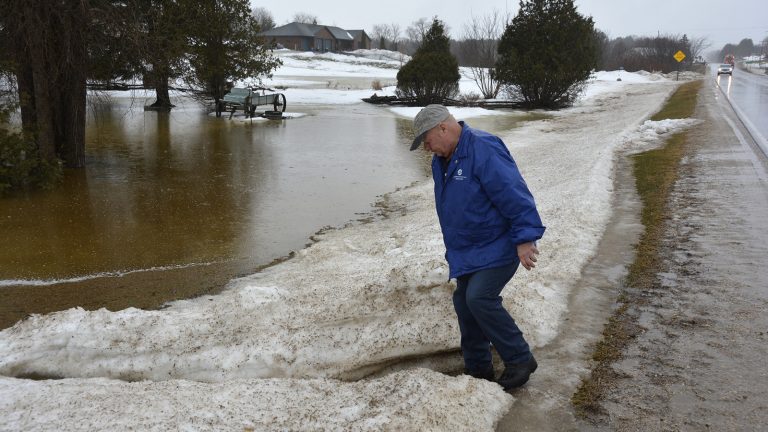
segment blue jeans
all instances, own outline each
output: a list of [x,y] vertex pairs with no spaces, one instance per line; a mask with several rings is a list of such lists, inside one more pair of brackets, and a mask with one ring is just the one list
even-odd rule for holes
[[531,357],[530,349],[520,330],[510,315],[503,307],[500,292],[515,273],[519,265],[519,260],[507,265],[483,270],[458,277],[453,299],[461,334],[461,347],[466,368],[471,371],[483,370],[492,364],[490,344],[494,346],[505,364],[527,362]]

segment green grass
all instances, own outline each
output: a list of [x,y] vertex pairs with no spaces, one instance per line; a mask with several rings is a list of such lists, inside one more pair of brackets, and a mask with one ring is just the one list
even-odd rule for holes
[[[678,176],[678,168],[688,142],[687,131],[671,136],[662,148],[642,153],[632,157],[636,187],[642,203],[641,220],[645,228],[636,247],[635,259],[629,268],[625,286],[641,291],[653,289],[657,284],[656,273],[660,266],[659,249],[666,219],[670,216],[667,204],[670,192]],[[601,340],[596,345],[592,358],[595,363],[589,377],[584,379],[572,397],[572,402],[578,415],[583,418],[601,411],[600,403],[606,391],[619,378],[610,365],[622,358],[623,350],[639,331],[636,317],[630,307],[643,301],[624,289],[617,300],[618,306],[604,327]],[[691,117],[695,110],[697,98],[702,82],[696,81],[681,85],[658,113],[650,118],[655,121]]]

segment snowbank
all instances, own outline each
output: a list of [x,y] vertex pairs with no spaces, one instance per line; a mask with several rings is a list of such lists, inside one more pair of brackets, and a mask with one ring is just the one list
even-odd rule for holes
[[390,52],[386,56],[379,50],[357,50],[353,55],[333,53],[321,53],[285,50],[278,50],[274,53],[283,61],[283,65],[275,71],[274,76],[322,76],[345,77],[375,77],[394,78],[402,65],[410,59],[408,56]]
[[[508,112],[495,110],[491,110],[473,107],[456,107],[452,106],[448,108],[449,112],[457,119],[465,119],[486,116],[501,116],[508,115]],[[421,109],[421,107],[391,107],[390,110],[398,115],[413,119]]]
[[393,373],[379,380],[346,383],[327,379],[299,380],[274,379],[266,380],[245,380],[211,385],[189,381],[141,382],[130,383],[104,379],[75,380],[70,379],[51,382],[23,381],[0,378],[0,411],[3,419],[2,430],[46,431],[79,430],[130,430],[153,431],[184,430],[252,430],[330,431],[339,430],[370,431],[388,430],[397,431],[493,431],[497,419],[507,411],[513,399],[494,384],[466,377],[453,378],[424,369]]

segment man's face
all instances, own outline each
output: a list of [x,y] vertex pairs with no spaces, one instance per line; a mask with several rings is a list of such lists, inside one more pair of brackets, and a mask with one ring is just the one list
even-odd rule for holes
[[456,144],[452,140],[444,123],[442,122],[425,133],[423,140],[424,148],[429,151],[441,157],[447,157],[452,154]]

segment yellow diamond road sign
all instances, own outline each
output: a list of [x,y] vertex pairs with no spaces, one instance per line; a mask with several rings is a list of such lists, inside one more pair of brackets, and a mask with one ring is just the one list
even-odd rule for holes
[[678,61],[676,62],[682,62],[685,58],[686,57],[684,53],[683,52],[679,50],[673,57]]

